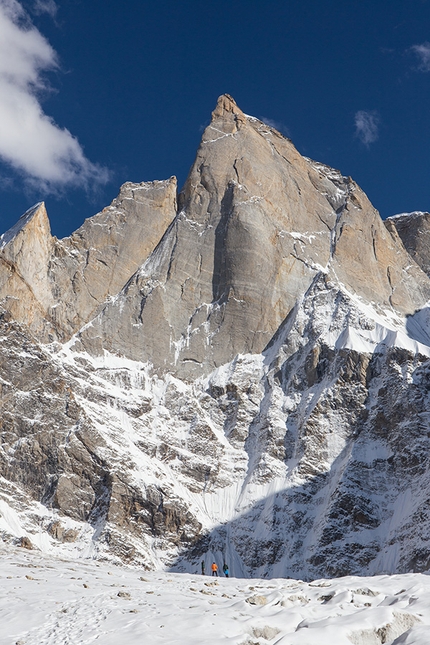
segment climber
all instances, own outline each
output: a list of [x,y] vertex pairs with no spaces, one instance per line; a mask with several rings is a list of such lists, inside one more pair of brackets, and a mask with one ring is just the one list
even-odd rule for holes
[[205,575],[205,563],[203,560],[201,563],[201,574],[204,575]]
[[218,567],[216,563],[214,561],[211,566],[212,574],[212,576],[214,576],[218,577]]
[[227,577],[228,579],[229,575],[229,571],[228,566],[224,561],[223,568],[223,572],[226,578]]

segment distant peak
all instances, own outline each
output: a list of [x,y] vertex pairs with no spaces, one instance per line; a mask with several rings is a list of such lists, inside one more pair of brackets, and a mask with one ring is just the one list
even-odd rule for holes
[[241,121],[246,121],[246,117],[244,113],[240,110],[232,96],[228,94],[222,94],[218,99],[217,104],[215,109],[212,113],[212,118],[214,119],[227,116],[232,113],[236,118]]
[[43,201],[37,203],[26,211],[15,224],[7,231],[0,236],[0,249],[2,249],[10,242],[37,216],[39,216],[39,223],[47,232],[50,236],[50,229],[48,217],[46,211],[45,204]]

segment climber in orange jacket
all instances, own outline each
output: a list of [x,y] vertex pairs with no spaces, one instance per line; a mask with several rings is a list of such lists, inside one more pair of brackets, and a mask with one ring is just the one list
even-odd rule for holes
[[218,577],[218,567],[216,563],[214,561],[211,566],[212,574],[212,576],[214,576]]

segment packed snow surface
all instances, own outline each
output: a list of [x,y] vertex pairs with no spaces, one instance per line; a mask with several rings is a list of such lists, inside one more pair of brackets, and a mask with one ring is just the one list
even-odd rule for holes
[[224,642],[233,645],[370,645],[382,643],[394,645],[427,645],[430,641],[430,577],[421,574],[369,577],[350,577],[306,583],[291,579],[238,579],[166,572],[151,572],[89,560],[71,561],[49,557],[39,552],[0,545],[1,562],[0,611],[0,645],[80,645],[98,642],[104,645],[137,644],[217,645]]

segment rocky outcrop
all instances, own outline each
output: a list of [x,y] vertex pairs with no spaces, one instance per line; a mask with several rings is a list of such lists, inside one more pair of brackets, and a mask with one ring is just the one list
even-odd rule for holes
[[47,314],[48,309],[55,304],[50,290],[47,277],[49,261],[53,248],[53,239],[51,235],[49,222],[44,204],[38,204],[25,213],[14,227],[0,237],[0,302],[13,316],[16,320],[25,322],[30,329],[38,332],[42,340],[54,331]]
[[413,212],[394,216],[387,219],[385,224],[389,230],[396,230],[409,254],[428,276],[430,276],[430,214],[425,212]]
[[127,183],[122,186],[119,196],[100,213],[89,219],[69,238],[58,240],[52,236],[44,204],[40,204],[26,212],[16,225],[0,238],[0,303],[20,322],[24,322],[41,341],[67,340],[96,314],[106,299],[117,294],[136,270],[153,251],[176,215],[176,178],[165,181],[157,181],[138,184]]

